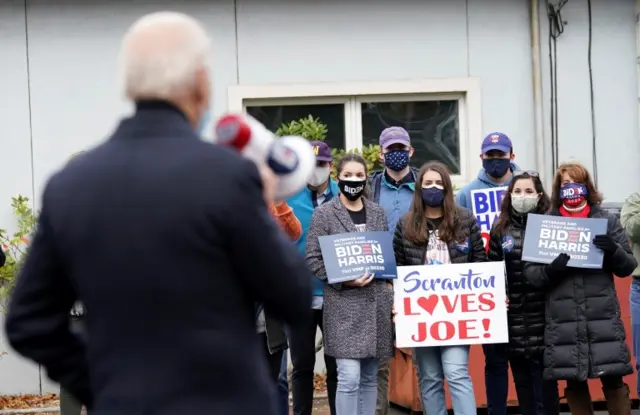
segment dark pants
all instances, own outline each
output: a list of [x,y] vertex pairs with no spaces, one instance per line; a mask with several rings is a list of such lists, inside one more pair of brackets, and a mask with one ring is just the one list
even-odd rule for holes
[[265,333],[261,333],[260,336],[262,340],[263,345],[265,354],[267,361],[271,379],[275,388],[274,390],[278,390],[279,377],[283,356],[284,350],[279,350],[272,354],[269,350],[267,341],[267,337]]
[[60,415],[80,415],[82,411],[82,405],[75,397],[61,387],[60,392]]
[[487,413],[490,415],[506,415],[507,411],[508,383],[508,367],[507,344],[483,344],[483,349],[485,357],[485,379],[487,403]]
[[536,358],[530,358],[523,356],[510,356],[509,361],[516,388],[521,415],[557,415],[560,413],[559,408],[559,400],[558,385],[556,381],[544,381],[542,375],[543,370],[542,357]]
[[[293,394],[293,415],[311,415],[313,407],[314,379],[314,373],[316,350],[316,335],[318,326],[322,331],[322,310],[313,310],[312,317],[307,323],[290,328],[289,345],[293,368],[292,379],[290,386]],[[327,372],[326,384],[331,415],[335,415],[335,400],[337,385],[337,371],[335,357],[324,355]]]

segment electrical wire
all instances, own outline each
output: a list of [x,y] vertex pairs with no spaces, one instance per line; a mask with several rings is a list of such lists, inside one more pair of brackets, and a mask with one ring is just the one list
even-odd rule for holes
[[596,120],[594,100],[594,88],[592,64],[592,13],[591,0],[587,0],[588,20],[588,65],[589,77],[590,99],[591,122],[592,136],[592,172],[596,189],[598,186],[597,152],[596,124]]
[[564,31],[564,22],[560,11],[569,0],[562,0],[555,6],[546,0],[549,34],[548,44],[549,52],[550,92],[550,107],[551,141],[551,175],[554,175],[559,164],[559,156],[558,99],[557,60],[557,39]]

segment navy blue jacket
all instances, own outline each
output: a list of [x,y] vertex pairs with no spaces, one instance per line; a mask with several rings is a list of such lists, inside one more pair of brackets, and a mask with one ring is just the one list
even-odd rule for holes
[[[37,230],[10,304],[5,327],[10,344],[21,354],[44,366],[51,378],[86,404],[93,415],[110,414],[132,415],[239,414],[276,414],[276,406],[263,349],[255,330],[254,305],[260,301],[275,316],[293,325],[304,319],[311,309],[311,280],[305,262],[272,219],[263,198],[261,181],[256,165],[232,151],[200,140],[182,113],[165,102],[142,103],[133,117],[122,121],[109,141],[79,156],[51,178],[44,191]],[[86,306],[86,345],[69,331],[69,311],[77,299]]]

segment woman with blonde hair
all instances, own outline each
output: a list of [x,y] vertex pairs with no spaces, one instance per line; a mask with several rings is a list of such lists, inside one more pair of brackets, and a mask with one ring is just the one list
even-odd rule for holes
[[592,244],[604,254],[603,266],[597,269],[579,268],[568,266],[569,254],[561,253],[550,264],[528,263],[524,265],[524,275],[531,284],[546,291],[546,301],[545,348],[543,354],[544,380],[566,380],[565,396],[572,414],[594,414],[587,379],[600,379],[610,414],[627,415],[631,413],[628,387],[623,381],[623,376],[633,373],[629,350],[625,342],[626,334],[620,315],[620,307],[615,287],[614,276],[625,277],[631,274],[638,264],[631,253],[628,241],[618,218],[601,208],[602,196],[596,188],[588,171],[581,163],[573,162],[560,165],[555,175],[552,192],[550,215],[568,218],[596,218],[607,219],[607,228],[605,233],[593,237]]

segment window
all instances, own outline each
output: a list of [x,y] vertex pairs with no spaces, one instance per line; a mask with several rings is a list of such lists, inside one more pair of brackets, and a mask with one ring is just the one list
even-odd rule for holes
[[462,184],[470,181],[481,167],[481,162],[477,156],[482,138],[479,82],[478,78],[447,78],[416,81],[377,83],[316,84],[302,85],[232,86],[228,90],[229,111],[247,111],[274,132],[283,123],[311,115],[318,118],[329,127],[327,141],[331,147],[351,149],[377,143],[381,131],[390,126],[401,126],[409,132],[415,152],[411,164],[417,167],[430,160],[439,160],[450,168],[455,183]]

